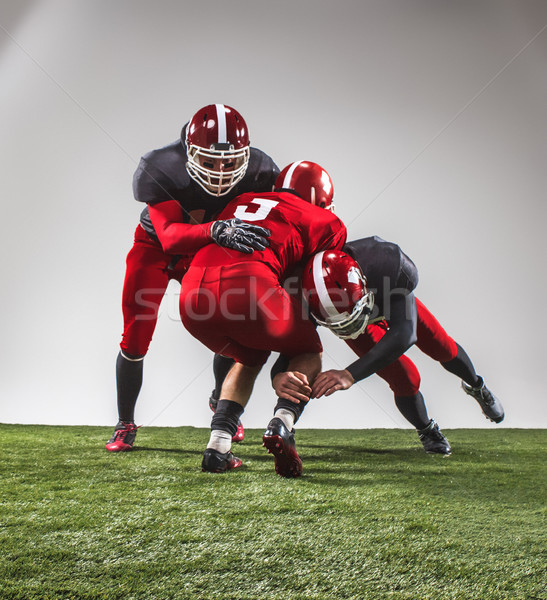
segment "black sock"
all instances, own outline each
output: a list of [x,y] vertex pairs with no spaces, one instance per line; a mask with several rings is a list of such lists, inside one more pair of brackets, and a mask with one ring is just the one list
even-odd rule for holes
[[235,362],[232,358],[226,357],[215,353],[213,364],[213,371],[215,379],[215,388],[212,395],[215,400],[219,400],[220,396],[222,385],[228,373],[234,364]]
[[463,348],[456,343],[458,350],[456,357],[448,362],[441,363],[442,366],[448,371],[454,374],[465,382],[473,387],[477,387],[481,381],[479,376],[476,374],[475,369],[471,360]]
[[218,402],[215,414],[213,416],[211,422],[211,430],[220,430],[229,432],[233,436],[237,431],[238,423],[241,416],[245,409],[239,404],[230,400],[221,399]]
[[302,402],[301,400],[299,404],[295,404],[295,403],[283,398],[278,398],[277,403],[274,410],[274,414],[279,409],[283,409],[291,411],[295,416],[294,424],[296,423],[300,417],[305,408],[309,401]]
[[143,360],[135,361],[125,359],[121,352],[117,356],[116,367],[117,393],[117,399],[119,419],[121,421],[133,423],[136,402],[142,385],[143,375]]
[[417,394],[410,396],[395,396],[395,404],[403,416],[417,429],[424,429],[429,424],[430,420],[424,400],[421,392],[417,392]]

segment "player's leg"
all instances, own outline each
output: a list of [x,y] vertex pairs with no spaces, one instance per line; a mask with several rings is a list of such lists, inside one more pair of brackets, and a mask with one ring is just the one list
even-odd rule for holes
[[[228,373],[234,364],[234,360],[232,358],[216,354],[215,354],[213,362],[213,372],[215,380],[215,388],[213,389],[209,398],[209,406],[213,412],[215,412],[220,395],[223,383]],[[243,442],[245,435],[245,431],[241,420],[239,420],[236,432],[232,437],[232,441],[238,443]]]
[[[294,430],[294,425],[301,415],[308,402],[301,401],[297,404],[283,398],[278,398],[273,417],[270,421],[263,436],[263,445],[274,455],[276,472],[283,477],[299,477],[302,472],[302,461],[296,449]],[[295,356],[289,360],[288,371],[297,372],[305,376],[310,385],[321,370],[321,355],[317,353],[306,353]]]
[[[304,318],[304,311],[298,299],[290,296],[279,284],[274,274],[261,263],[243,266],[244,271],[239,275],[237,267],[230,272],[229,289],[230,295],[225,297],[225,313],[231,315],[245,314],[246,318],[242,321],[228,319],[224,324],[230,338],[251,351],[249,356],[240,355],[241,362],[250,366],[249,360],[259,348],[282,353],[290,359],[289,369],[298,370],[312,381],[320,370],[320,354],[322,346],[314,326],[308,319]],[[269,424],[263,437],[264,444],[274,455],[276,469],[277,473],[285,477],[294,477],[300,475],[302,470],[301,461],[296,450],[292,428],[287,428],[276,415]],[[236,294],[233,290],[246,290],[246,294]],[[227,275],[226,269],[222,274]]]
[[220,397],[222,386],[228,373],[234,364],[236,362],[230,357],[228,357],[217,354],[215,354],[213,361],[213,373],[215,381],[215,386],[211,393],[209,400],[209,405],[212,411],[215,412],[217,403]]
[[139,226],[135,236],[135,242],[127,257],[127,265],[122,296],[122,306],[124,321],[124,330],[116,363],[116,376],[118,419],[113,435],[106,445],[107,450],[114,452],[130,450],[133,446],[137,430],[135,423],[135,406],[142,386],[143,376],[143,364],[157,321],[158,309],[169,280],[169,276],[166,268],[169,260],[158,245],[154,244]]
[[400,412],[415,428],[426,453],[447,456],[451,455],[451,448],[447,439],[441,431],[435,420],[429,417],[423,394],[419,390],[420,376],[417,368],[409,358],[403,355],[395,362],[377,373],[381,377],[387,382],[393,391],[396,405]]
[[192,267],[188,272],[182,283],[180,301],[181,318],[187,330],[217,355],[229,357],[232,367],[226,372],[229,361],[216,359],[217,383],[222,383],[211,424],[211,437],[203,456],[202,471],[222,472],[239,467],[242,462],[230,453],[232,439],[237,433],[240,417],[250,396],[256,375],[269,356],[269,351],[246,347],[244,343],[252,338],[254,321],[248,319],[249,313],[248,293],[239,294],[238,302],[229,302],[234,293],[223,294],[227,290],[244,289],[248,282],[247,276],[241,281],[230,277],[230,269]]
[[202,459],[202,470],[212,472],[222,472],[242,466],[241,460],[231,453],[231,445],[233,438],[237,431],[240,418],[249,399],[257,376],[263,364],[249,366],[236,362],[227,374],[222,386],[219,399],[211,423],[211,435]]
[[462,381],[462,387],[464,391],[478,402],[485,416],[492,421],[498,423],[504,419],[504,411],[502,405],[486,386],[482,377],[477,374],[470,358],[463,348],[450,337],[434,316],[420,300],[416,298],[418,315],[417,334],[417,346],[426,354],[439,362],[448,371],[459,377]]
[[[416,428],[419,438],[427,453],[447,455],[451,453],[450,445],[434,420],[429,417],[424,398],[420,390],[421,377],[415,364],[404,354],[391,364],[377,372],[377,375],[386,381],[393,392],[395,403],[403,417]],[[348,341],[351,348],[360,356],[364,354],[385,335],[385,327],[373,324],[368,326],[365,332],[355,340]]]
[[[232,357],[247,367],[255,367],[264,363],[270,351],[282,352],[293,358],[301,354],[320,352],[322,348],[314,326],[302,317],[303,312],[300,305],[296,306],[269,269],[260,263],[249,263],[242,265],[232,265],[228,267],[200,269],[191,266],[183,282],[180,303],[182,320],[188,331],[215,352]],[[216,418],[222,404],[234,413],[237,403],[223,404],[224,387],[217,408]],[[284,476],[295,476],[287,472]],[[240,376],[245,371],[237,371]]]
[[[288,295],[281,287],[278,294],[266,308],[273,314],[278,314],[279,329],[265,333],[271,335],[271,348],[290,359],[286,370],[298,373],[307,380],[310,390],[314,380],[321,370],[321,358],[322,346],[314,325],[307,319],[303,317],[304,312],[298,299]],[[276,473],[284,477],[299,477],[302,472],[302,462],[296,449],[294,425],[301,416],[308,401],[302,401],[295,403],[283,398],[278,398],[274,411],[274,417],[270,420],[263,436],[263,444],[274,457]]]

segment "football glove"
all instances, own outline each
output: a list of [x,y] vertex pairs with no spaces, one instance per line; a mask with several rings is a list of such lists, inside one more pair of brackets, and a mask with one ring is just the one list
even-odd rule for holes
[[211,237],[218,245],[245,253],[249,254],[257,250],[263,250],[270,245],[267,238],[272,234],[269,230],[258,226],[247,223],[237,218],[227,220],[221,220],[214,222],[211,228]]

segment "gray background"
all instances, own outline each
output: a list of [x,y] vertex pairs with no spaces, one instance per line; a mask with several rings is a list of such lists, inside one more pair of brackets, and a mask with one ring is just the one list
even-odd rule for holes
[[[132,198],[131,179],[140,155],[176,139],[183,123],[202,105],[219,102],[235,106],[248,121],[252,144],[269,153],[281,167],[294,160],[309,159],[321,164],[333,175],[339,216],[347,223],[350,239],[375,234],[398,243],[419,266],[418,295],[466,349],[508,411],[503,427],[544,427],[546,423],[544,374],[546,218],[547,98],[547,4],[542,1],[381,0],[226,1],[222,2],[22,0],[0,3],[0,145],[2,222],[0,422],[113,425],[116,420],[114,368],[122,326],[120,301],[125,260],[141,208]],[[178,320],[175,285],[171,285],[145,367],[145,384],[137,408],[138,424],[208,426],[211,417],[206,401],[212,385],[210,352],[186,333]],[[375,375],[349,390],[312,403],[299,425],[303,427],[408,427],[395,409],[389,388]],[[409,352],[422,372],[422,389],[431,413],[443,427],[493,427],[459,388],[459,381],[414,348]],[[243,422],[250,427],[263,427],[269,419],[274,400],[266,370],[259,379]],[[354,358],[344,343],[324,331],[324,368],[343,368]]]

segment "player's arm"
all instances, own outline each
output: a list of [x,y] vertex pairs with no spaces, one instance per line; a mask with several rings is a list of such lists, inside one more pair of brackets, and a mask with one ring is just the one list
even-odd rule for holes
[[169,254],[192,254],[208,243],[214,242],[221,246],[237,250],[244,253],[251,253],[255,250],[262,250],[269,245],[267,238],[270,234],[269,230],[261,227],[243,222],[238,219],[220,220],[208,223],[194,225],[183,223],[183,209],[174,199],[149,206],[149,215],[159,240],[165,252]]
[[374,347],[356,361],[343,370],[331,370],[320,373],[314,381],[312,397],[328,396],[336,391],[349,388],[355,382],[366,378],[387,366],[396,360],[410,348],[416,341],[417,316],[416,301],[413,292],[406,294],[396,294],[392,296],[389,307],[389,329]]
[[192,254],[207,244],[212,242],[211,233],[212,223],[194,224],[183,223],[183,209],[176,200],[168,200],[160,203],[149,205],[149,215],[159,240],[166,254]]

